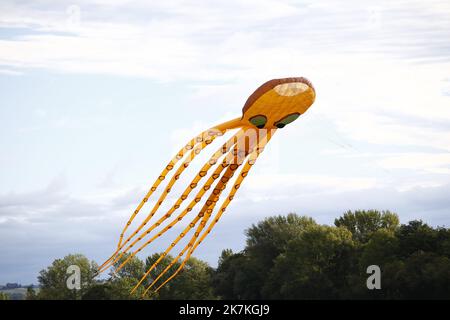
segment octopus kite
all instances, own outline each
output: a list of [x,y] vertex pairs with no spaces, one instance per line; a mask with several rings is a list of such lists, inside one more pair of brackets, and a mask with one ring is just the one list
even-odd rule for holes
[[[143,297],[152,289],[153,293],[157,292],[180,272],[195,250],[210,232],[222,216],[257,159],[278,129],[282,129],[305,113],[315,100],[315,89],[309,81],[302,77],[269,80],[259,87],[248,99],[243,108],[241,117],[220,124],[203,132],[188,142],[165,167],[131,216],[121,233],[116,251],[99,268],[100,273],[115,265],[120,265],[115,269],[116,273],[127,264],[131,258],[186,217],[192,215],[191,221],[145,273],[136,286],[132,289],[132,293],[141,286],[150,274],[179,242],[195,228],[188,243],[171,262],[145,289]],[[151,225],[147,227],[150,220],[155,215],[172,188],[180,179],[182,174],[198,154],[220,136],[231,130],[235,131],[234,135],[219,148],[202,167],[170,209]],[[136,229],[127,238],[125,235],[132,222],[153,194],[165,180],[169,181],[148,214]],[[188,205],[177,215],[173,217],[182,204],[199,185],[203,177],[206,180]],[[163,282],[162,278],[181,258],[182,260],[178,268]],[[222,197],[222,193],[231,182],[232,186],[227,197]],[[201,209],[194,215],[190,214],[198,204]],[[220,207],[215,211],[217,205],[221,200]],[[206,201],[201,201],[206,193]],[[160,226],[161,230],[155,231]]]

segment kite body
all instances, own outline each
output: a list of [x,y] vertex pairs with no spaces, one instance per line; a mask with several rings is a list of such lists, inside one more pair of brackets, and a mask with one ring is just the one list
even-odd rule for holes
[[[185,237],[191,237],[188,243],[165,269],[158,274],[147,286],[143,295],[146,295],[149,291],[156,292],[180,272],[194,251],[206,237],[224,213],[251,168],[277,130],[296,120],[309,109],[315,99],[315,89],[306,78],[294,78],[274,79],[263,84],[249,97],[244,106],[242,116],[218,125],[203,132],[188,142],[175,156],[163,170],[146,195],[131,216],[121,233],[116,251],[111,256],[100,268],[100,273],[123,260],[116,272],[126,265],[130,259],[185,218],[191,218],[190,222],[145,274],[132,291],[133,292],[141,285],[169,252]],[[151,218],[155,215],[175,183],[179,181],[182,173],[202,150],[212,143],[215,139],[231,130],[238,131],[212,155],[171,208],[151,226],[147,226]],[[170,180],[147,216],[129,236],[124,235],[133,221],[155,191],[166,179]],[[160,280],[181,259],[181,265],[165,281]],[[182,203],[188,198],[195,189],[199,189],[193,199],[181,212]],[[231,183],[233,184],[227,196],[222,195],[223,190]],[[126,259],[121,259],[127,252],[132,254],[125,255]],[[206,180],[202,186],[199,182]],[[175,215],[175,211],[181,211],[179,214]],[[202,200],[206,194],[206,201]],[[198,205],[198,212],[194,213]]]

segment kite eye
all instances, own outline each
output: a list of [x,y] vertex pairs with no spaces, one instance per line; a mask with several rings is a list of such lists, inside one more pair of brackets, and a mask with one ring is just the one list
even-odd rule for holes
[[283,128],[287,125],[296,120],[300,115],[300,113],[293,113],[276,122],[275,121],[275,126],[280,129]]
[[250,123],[251,123],[255,126],[260,129],[264,128],[264,127],[267,122],[267,117],[263,115],[257,115],[249,119]]

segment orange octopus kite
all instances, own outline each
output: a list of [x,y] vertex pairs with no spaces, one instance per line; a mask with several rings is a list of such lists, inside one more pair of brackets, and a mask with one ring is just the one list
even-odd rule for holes
[[[195,227],[195,231],[188,243],[166,268],[152,281],[144,291],[144,297],[151,288],[155,293],[180,272],[194,251],[210,232],[221,217],[261,152],[277,130],[294,121],[307,111],[315,99],[315,89],[309,81],[302,77],[269,80],[263,84],[249,97],[244,106],[242,117],[220,124],[203,132],[191,140],[185,147],[180,150],[164,169],[129,219],[120,236],[117,249],[99,269],[100,273],[118,263],[122,257],[138,244],[138,248],[131,252],[115,271],[120,270],[139,252],[179,222],[194,209],[196,205],[202,201],[202,197],[212,188],[198,213],[151,267],[147,271],[132,291],[136,290],[169,252]],[[154,224],[143,230],[150,220],[155,215],[171,189],[194,158],[218,137],[233,129],[239,129],[229,140],[218,149],[201,169],[172,207]],[[148,215],[134,232],[124,240],[124,235],[136,216],[161,184],[181,160],[184,160],[178,167]],[[211,168],[215,168],[189,205],[151,238],[150,233],[171,217],[208,173]],[[212,219],[214,210],[221,197],[222,191],[236,174],[233,186]],[[183,255],[183,260],[175,272],[158,286],[155,285]],[[243,168],[237,173],[239,167]]]

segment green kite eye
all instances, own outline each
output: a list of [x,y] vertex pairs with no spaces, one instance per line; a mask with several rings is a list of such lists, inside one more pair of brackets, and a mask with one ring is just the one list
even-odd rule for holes
[[251,123],[255,126],[260,129],[264,128],[265,124],[267,123],[267,119],[266,116],[262,115],[258,115],[249,119],[250,123]]
[[276,122],[275,125],[278,128],[283,128],[288,124],[289,124],[297,119],[300,115],[300,113],[293,113],[295,114],[291,114]]

